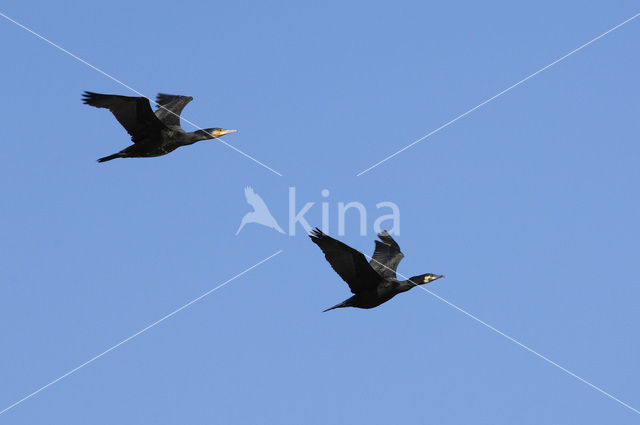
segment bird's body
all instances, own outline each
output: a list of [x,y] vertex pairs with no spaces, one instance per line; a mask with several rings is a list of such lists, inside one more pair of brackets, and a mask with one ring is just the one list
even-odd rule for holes
[[399,293],[405,292],[418,285],[429,283],[444,276],[429,273],[412,277],[411,279],[401,281],[396,278],[396,270],[399,263],[404,256],[395,240],[385,231],[378,234],[380,241],[376,240],[376,247],[372,258],[369,263],[362,253],[335,239],[328,236],[318,229],[314,229],[310,236],[313,242],[319,246],[332,267],[349,286],[354,295],[346,300],[326,310],[344,307],[373,308],[389,300]]
[[180,115],[183,109],[193,98],[188,96],[158,94],[156,102],[160,107],[153,113],[148,98],[93,93],[86,91],[83,96],[84,103],[95,107],[109,109],[120,123],[130,135],[134,144],[114,154],[98,159],[101,163],[115,158],[136,157],[153,157],[165,155],[182,146],[187,146],[202,140],[212,139],[237,131],[215,128],[186,132],[180,127]]
[[398,286],[391,283],[387,284],[378,284],[374,289],[362,291],[339,304],[330,308],[325,311],[340,307],[356,307],[366,309],[374,308],[389,300],[399,293]]

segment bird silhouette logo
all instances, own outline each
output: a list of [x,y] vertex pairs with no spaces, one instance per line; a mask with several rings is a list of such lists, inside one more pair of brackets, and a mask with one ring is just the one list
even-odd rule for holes
[[242,218],[241,223],[236,233],[237,236],[244,226],[249,223],[257,223],[275,230],[283,234],[286,232],[279,226],[277,222],[270,212],[264,200],[250,187],[246,187],[244,191],[247,203],[253,207],[253,211],[249,212]]

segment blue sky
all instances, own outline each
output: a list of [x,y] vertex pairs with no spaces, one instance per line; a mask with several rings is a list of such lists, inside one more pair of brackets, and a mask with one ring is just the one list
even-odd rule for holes
[[6,0],[0,11],[148,96],[163,92],[194,96],[182,115],[199,126],[240,129],[224,139],[283,174],[279,177],[219,143],[205,141],[161,158],[118,160],[99,165],[95,160],[126,147],[129,137],[108,112],[81,104],[82,90],[132,95],[130,91],[2,18],[0,36],[3,41],[2,126],[0,316],[0,411],[278,250],[284,252],[0,416],[1,424],[67,423],[384,424],[638,423],[639,415],[417,288],[373,310],[320,311],[347,298],[350,292],[299,227],[294,237],[252,224],[235,237],[242,216],[249,211],[242,189],[250,185],[263,197],[282,226],[287,224],[289,187],[296,187],[298,202],[315,202],[306,219],[319,226],[322,200],[330,203],[330,233],[337,232],[337,202],[359,201],[370,211],[369,234],[361,236],[355,220],[341,239],[370,255],[373,249],[372,224],[378,201],[394,201],[401,210],[401,231],[396,238],[406,255],[398,271],[409,276],[429,272],[448,275],[427,288],[639,410],[638,242],[640,235],[638,112],[640,19],[628,24],[359,178],[356,174],[640,11],[634,1],[504,3],[500,2],[326,2],[319,4],[250,2],[22,2]]

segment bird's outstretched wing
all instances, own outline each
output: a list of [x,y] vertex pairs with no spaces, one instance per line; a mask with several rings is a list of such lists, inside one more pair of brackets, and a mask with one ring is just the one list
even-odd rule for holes
[[375,250],[372,259],[369,263],[373,269],[377,271],[381,276],[389,278],[396,278],[396,270],[400,261],[401,261],[404,256],[400,250],[399,246],[386,230],[378,234],[381,241],[375,240]]
[[155,113],[159,120],[168,126],[180,126],[180,115],[185,106],[194,98],[189,96],[174,95],[159,93],[156,98],[156,102],[159,106]]
[[349,286],[352,293],[356,294],[363,291],[375,289],[381,280],[381,276],[371,267],[362,253],[337,240],[326,235],[320,229],[316,228],[311,232],[310,237],[314,243],[320,247],[331,266]]
[[85,91],[82,99],[85,104],[99,108],[105,108],[109,109],[119,122],[131,136],[132,141],[136,143],[140,142],[150,137],[156,137],[165,126],[156,116],[151,109],[148,98],[142,97],[134,97],[115,95],[102,94]]

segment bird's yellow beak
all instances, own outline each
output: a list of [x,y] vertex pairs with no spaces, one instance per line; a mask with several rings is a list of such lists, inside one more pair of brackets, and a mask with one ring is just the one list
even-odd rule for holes
[[222,129],[211,133],[213,137],[217,138],[218,137],[224,136],[224,135],[232,133],[235,133],[239,130],[233,129]]
[[446,277],[443,275],[433,275],[431,276],[425,276],[423,280],[423,283],[429,283],[440,278]]

